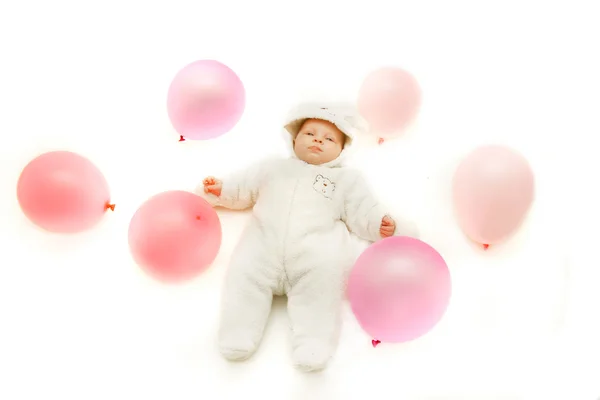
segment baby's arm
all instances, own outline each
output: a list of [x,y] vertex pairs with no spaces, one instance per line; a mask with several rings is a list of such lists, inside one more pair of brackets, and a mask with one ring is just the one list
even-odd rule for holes
[[269,159],[257,163],[249,167],[230,175],[222,180],[211,177],[204,179],[203,182],[196,187],[195,193],[204,198],[213,206],[219,206],[235,210],[241,210],[253,207],[258,196],[259,189],[266,176],[272,161]]
[[353,172],[354,177],[345,194],[344,207],[342,218],[350,230],[361,238],[373,242],[388,236],[405,234],[411,236],[417,236],[416,227],[410,221],[401,221],[388,210],[384,205],[380,203],[372,193],[371,187],[359,172]]
[[349,230],[363,239],[374,242],[382,238],[380,231],[381,225],[384,218],[388,214],[386,209],[377,200],[372,194],[371,189],[361,174],[357,172],[353,172],[354,178],[345,193],[344,204],[344,209],[342,214],[342,218],[348,227]]

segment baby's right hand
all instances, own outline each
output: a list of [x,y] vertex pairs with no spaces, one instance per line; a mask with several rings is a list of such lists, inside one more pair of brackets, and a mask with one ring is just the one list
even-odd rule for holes
[[208,177],[203,180],[204,190],[205,193],[210,193],[214,195],[219,196],[221,195],[222,185],[222,181],[219,180],[213,177]]

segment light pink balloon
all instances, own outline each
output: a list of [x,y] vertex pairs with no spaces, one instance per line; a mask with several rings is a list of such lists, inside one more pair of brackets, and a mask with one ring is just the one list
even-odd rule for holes
[[128,235],[130,250],[136,263],[152,276],[163,281],[175,282],[194,278],[210,266],[216,257],[220,248],[222,235],[221,226],[217,213],[206,200],[192,193],[184,191],[167,191],[151,197],[139,207],[130,222]]
[[474,241],[486,245],[495,244],[505,241],[519,228],[526,216],[534,199],[534,174],[526,158],[519,153],[507,147],[495,145],[488,145],[476,149],[463,159],[456,170],[453,181],[453,197],[459,224],[466,235]]
[[363,82],[360,88],[358,96],[358,108],[360,113],[370,125],[371,131],[381,137],[390,137],[395,136],[403,132],[415,118],[421,105],[421,88],[413,75],[402,69],[394,67],[384,67],[370,73]]
[[184,67],[175,76],[169,88],[167,98],[167,108],[169,117],[173,126],[177,132],[185,138],[196,140],[212,139],[230,131],[239,121],[245,108],[245,89],[237,74],[227,66],[215,60],[199,60]]
[[352,310],[363,329],[374,338],[383,342],[403,342],[415,339],[430,331],[445,314],[451,295],[451,277],[446,263],[437,251],[427,244],[415,238],[398,236],[393,236],[374,243],[363,252],[357,260],[350,274],[348,284],[348,295]]
[[115,209],[109,202],[110,198],[109,187],[103,175],[94,164],[84,157],[75,153],[67,151],[55,151],[43,154],[30,161],[21,172],[17,186],[17,198],[22,210],[29,220],[45,230],[58,233],[75,233],[87,230],[99,222],[108,208]]

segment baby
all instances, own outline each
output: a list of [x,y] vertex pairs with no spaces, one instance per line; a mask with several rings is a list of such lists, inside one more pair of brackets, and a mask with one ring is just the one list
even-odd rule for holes
[[293,359],[296,366],[307,371],[323,369],[337,348],[341,306],[344,294],[346,272],[356,259],[352,257],[350,232],[371,242],[400,233],[408,227],[398,226],[386,208],[377,201],[363,177],[356,171],[341,166],[353,140],[364,128],[364,123],[353,107],[335,104],[326,105],[306,103],[291,111],[285,126],[285,133],[293,151],[292,158],[264,160],[223,180],[207,177],[195,191],[213,205],[238,210],[253,208],[252,216],[232,257],[225,281],[219,333],[219,349],[228,360],[244,360],[254,353],[260,342],[269,316],[274,295],[288,295],[288,309],[293,335]]

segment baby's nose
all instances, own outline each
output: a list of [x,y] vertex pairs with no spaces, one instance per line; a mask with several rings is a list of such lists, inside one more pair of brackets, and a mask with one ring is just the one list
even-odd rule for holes
[[323,140],[319,138],[315,137],[314,140],[315,141],[322,144],[323,142]]

